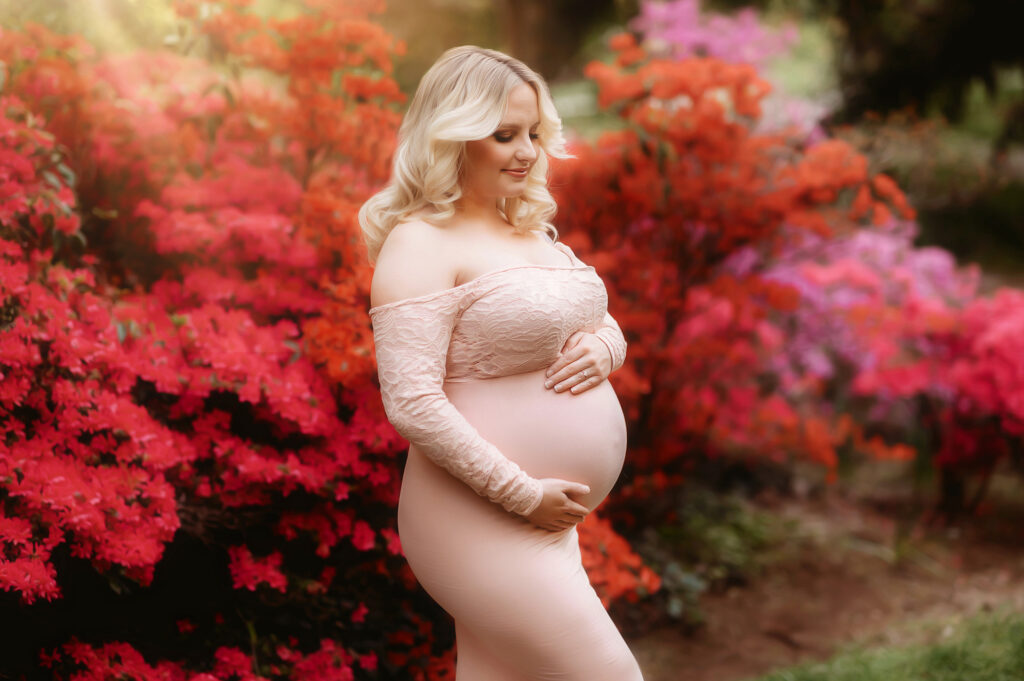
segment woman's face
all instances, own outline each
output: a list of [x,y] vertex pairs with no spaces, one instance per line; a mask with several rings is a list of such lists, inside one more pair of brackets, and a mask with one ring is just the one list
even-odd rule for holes
[[463,195],[484,199],[493,199],[518,196],[527,186],[526,177],[538,156],[539,145],[537,132],[540,122],[537,94],[529,84],[521,83],[510,91],[505,115],[496,130],[487,138],[466,142],[463,181]]

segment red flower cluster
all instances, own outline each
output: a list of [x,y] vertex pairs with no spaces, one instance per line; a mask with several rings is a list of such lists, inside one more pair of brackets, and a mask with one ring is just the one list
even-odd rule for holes
[[[75,201],[65,179],[72,175],[52,141],[17,99],[0,99],[3,153],[11,159],[0,237],[0,293],[3,333],[0,337],[0,410],[3,414],[0,453],[0,483],[4,492],[0,515],[9,521],[4,541],[9,548],[0,559],[0,588],[17,590],[28,603],[39,597],[52,598],[60,594],[49,559],[54,547],[70,539],[74,555],[93,559],[100,566],[119,565],[144,583],[179,524],[174,511],[174,490],[162,474],[181,454],[172,452],[177,438],[107,380],[102,368],[120,355],[110,315],[111,301],[98,294],[92,269],[71,269],[52,260],[69,236],[80,237]],[[178,442],[183,453],[191,451],[185,442]]]
[[280,569],[282,561],[282,554],[276,551],[265,557],[261,558],[254,557],[247,546],[237,546],[228,548],[230,561],[229,568],[235,588],[243,588],[253,591],[261,584],[266,584],[270,587],[282,592],[287,591],[287,579]]
[[660,586],[660,577],[644,564],[625,539],[614,531],[610,522],[591,512],[579,527],[580,545],[583,564],[603,604],[608,607],[613,600],[624,598],[629,601],[635,601],[640,597],[657,591]]
[[901,309],[884,309],[860,320],[865,337],[870,339],[879,357],[877,365],[858,374],[852,387],[861,396],[875,396],[891,411],[896,403],[903,405],[900,410],[933,430],[934,445],[924,453],[948,474],[965,478],[978,477],[978,491],[973,499],[943,499],[948,514],[976,508],[996,464],[1024,448],[1024,360],[1019,349],[1024,328],[1024,292],[1003,287],[988,297],[978,297],[960,309],[937,301],[914,299]]
[[150,665],[135,648],[124,642],[107,643],[99,647],[73,640],[51,653],[43,655],[43,665],[57,674],[72,681],[103,681],[116,678],[132,679],[136,681],[269,681],[274,678],[315,679],[319,681],[351,681],[355,678],[353,667],[373,672],[377,666],[377,656],[371,653],[355,658],[331,640],[323,639],[317,650],[308,654],[301,653],[286,645],[280,645],[273,652],[272,661],[267,662],[269,677],[253,672],[256,665],[253,657],[234,647],[220,647],[215,652],[213,665],[209,672],[191,673],[179,664],[167,660]]

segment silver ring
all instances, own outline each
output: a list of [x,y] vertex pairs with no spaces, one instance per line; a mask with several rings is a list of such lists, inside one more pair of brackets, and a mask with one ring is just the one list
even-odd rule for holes
[[584,369],[582,373],[582,374],[585,380],[588,376],[589,369]]

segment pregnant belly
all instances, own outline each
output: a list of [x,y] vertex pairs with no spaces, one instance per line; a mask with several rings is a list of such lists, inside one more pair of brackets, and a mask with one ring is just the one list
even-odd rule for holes
[[607,381],[578,395],[567,392],[557,393],[544,387],[544,370],[511,376],[445,384],[445,391],[450,401],[483,436],[534,478],[558,478],[588,484],[592,492],[577,499],[592,510],[607,496],[618,477],[624,461],[626,446],[626,431],[624,417],[615,392]]

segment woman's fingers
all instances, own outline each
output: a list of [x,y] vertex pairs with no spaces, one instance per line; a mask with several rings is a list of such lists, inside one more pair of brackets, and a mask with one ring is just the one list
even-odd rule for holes
[[557,521],[542,527],[549,531],[564,531],[570,529],[579,523],[576,522],[568,521]]
[[588,508],[568,496],[570,493],[587,494],[590,490],[589,486],[580,483],[570,482],[565,485],[565,501],[563,510],[575,523],[582,522],[589,512]]
[[550,521],[542,525],[543,529],[551,531],[560,531],[572,528],[582,522],[585,518],[586,513],[582,514],[571,513],[561,518]]
[[563,485],[562,490],[567,496],[570,494],[589,494],[591,490],[589,486],[583,483],[571,481],[566,481],[562,480]]
[[582,383],[589,381],[596,383],[600,381],[601,377],[596,367],[592,362],[582,359],[568,365],[547,379],[545,383],[546,387],[552,388],[557,392],[562,392]]
[[589,513],[589,509],[586,507],[576,502],[572,501],[568,505],[566,510],[570,513],[578,516],[582,519]]
[[570,391],[574,394],[579,394],[601,383],[606,377],[608,366],[607,349],[599,339],[591,339],[592,334],[582,334],[576,345],[562,353],[550,366],[546,372],[545,387],[558,392]]
[[544,488],[544,497],[539,507],[529,515],[528,519],[538,527],[550,531],[563,531],[573,527],[583,521],[589,512],[588,508],[573,499],[570,495],[577,494],[587,494],[591,491],[588,485],[582,483],[556,478],[546,478],[542,480]]
[[563,351],[557,359],[551,364],[546,372],[547,379],[545,385],[549,387],[563,380],[577,371],[582,370],[582,364],[577,364],[574,369],[573,364],[585,356],[586,348],[580,346],[576,346],[566,351]]
[[586,367],[570,365],[571,369],[571,373],[563,380],[557,383],[554,387],[556,392],[562,392],[571,388],[588,379],[590,371],[585,376]]
[[602,379],[598,376],[593,376],[582,381],[573,386],[570,387],[570,391],[574,394],[578,394],[590,389],[599,384]]

